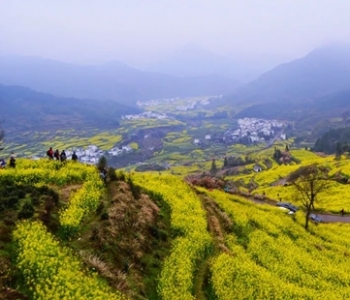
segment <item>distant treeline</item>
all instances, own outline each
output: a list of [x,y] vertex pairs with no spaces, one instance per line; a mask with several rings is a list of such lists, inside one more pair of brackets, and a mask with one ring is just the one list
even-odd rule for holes
[[345,152],[350,152],[350,127],[345,127],[343,128],[331,129],[325,133],[319,138],[316,141],[314,147],[311,149],[316,152],[323,152],[327,154],[334,154],[340,155]]

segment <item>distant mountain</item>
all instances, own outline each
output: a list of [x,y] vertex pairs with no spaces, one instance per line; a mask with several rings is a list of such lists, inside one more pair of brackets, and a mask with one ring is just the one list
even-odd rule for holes
[[75,129],[108,128],[114,128],[120,125],[118,121],[121,115],[139,113],[140,109],[134,107],[130,107],[113,101],[103,101],[85,100],[74,98],[69,98],[57,97],[50,94],[40,93],[30,89],[18,86],[10,86],[0,85],[0,101],[1,105],[0,114],[0,118],[5,120],[4,127],[7,133],[7,137],[11,139],[11,135],[19,131],[23,132],[35,130],[44,131],[68,129],[70,130]]
[[233,78],[236,77],[233,60],[232,61],[226,57],[219,55],[206,49],[194,44],[189,44],[175,52],[169,56],[167,58],[157,62],[149,67],[150,70],[182,77],[191,76],[223,75]]
[[317,97],[304,102],[271,102],[255,104],[248,107],[237,114],[236,117],[248,117],[275,118],[293,120],[313,114],[329,118],[342,116],[346,112],[350,113],[350,89],[348,89],[321,97]]
[[142,66],[144,70],[163,73],[182,77],[191,76],[197,76],[218,75],[227,77],[236,80],[238,84],[247,83],[255,79],[260,75],[278,64],[277,62],[282,60],[281,58],[273,57],[266,55],[261,55],[245,53],[231,53],[230,58],[213,52],[196,44],[188,44],[164,58],[150,65]]
[[211,95],[215,95],[232,92],[235,86],[235,82],[233,80],[217,75],[181,78],[174,76],[157,73],[139,71],[120,62],[116,61],[99,66],[86,66],[69,64],[35,57],[16,57],[6,58],[2,57],[0,60],[0,83],[10,85],[19,85],[28,87],[39,91],[67,97],[73,97],[94,99],[101,100],[113,100],[130,104],[140,100],[147,100],[157,98],[180,96]]
[[257,103],[272,102],[285,103],[308,102],[319,97],[346,89],[350,88],[350,45],[334,45],[316,49],[303,58],[287,63],[278,66],[272,70],[263,74],[256,80],[241,88],[232,96],[227,98],[227,101],[243,103]]

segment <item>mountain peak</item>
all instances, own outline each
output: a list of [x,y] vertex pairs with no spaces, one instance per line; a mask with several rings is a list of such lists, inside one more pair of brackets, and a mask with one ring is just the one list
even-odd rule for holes
[[350,88],[350,44],[333,44],[327,46],[321,47],[314,50],[304,57],[278,66],[270,71],[263,74],[256,80],[245,86],[238,92],[235,98],[245,102],[291,102],[310,101],[316,98]]

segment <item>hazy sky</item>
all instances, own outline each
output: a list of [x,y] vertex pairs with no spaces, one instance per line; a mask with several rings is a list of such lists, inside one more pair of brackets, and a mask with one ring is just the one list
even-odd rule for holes
[[16,54],[41,56],[66,61],[99,63],[115,59],[122,60],[132,65],[153,61],[189,43],[196,43],[217,53],[231,57],[250,56],[255,57],[289,59],[302,56],[315,47],[335,41],[350,41],[349,0],[170,0],[49,0],[0,0],[0,55]]

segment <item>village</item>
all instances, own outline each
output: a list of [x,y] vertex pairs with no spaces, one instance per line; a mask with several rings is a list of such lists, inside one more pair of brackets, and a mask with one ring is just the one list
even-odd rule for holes
[[[199,105],[204,106],[209,104],[211,100],[217,99],[223,97],[223,95],[214,95],[216,96],[211,96],[199,98],[200,99],[194,98],[186,98],[184,99],[179,97],[160,99],[155,99],[147,101],[138,101],[137,104],[140,107],[153,107],[161,105],[163,105],[166,103],[171,103],[177,101],[182,103],[179,105],[175,104],[176,106],[175,105],[176,110],[181,111],[186,111],[195,109]],[[145,113],[142,113],[137,116],[142,116],[146,116]],[[127,119],[131,117],[124,116],[123,117]],[[152,114],[157,114],[153,112]]]
[[238,128],[234,129],[230,129],[224,132],[221,136],[217,137],[213,140],[213,136],[209,132],[202,137],[195,137],[192,142],[193,144],[197,145],[201,145],[206,141],[206,145],[212,139],[215,143],[219,141],[227,145],[240,143],[245,145],[269,142],[280,139],[280,140],[284,140],[287,138],[286,135],[285,130],[289,124],[285,121],[273,120],[269,120],[253,118],[244,118],[237,120]]
[[[192,135],[192,144],[202,148],[211,147],[211,144],[222,144],[226,146],[236,144],[242,144],[249,145],[261,143],[267,143],[268,148],[275,140],[285,140],[286,136],[285,129],[289,126],[289,122],[278,120],[271,120],[252,118],[242,118],[237,120],[237,126],[225,131],[217,132],[208,131],[201,136]],[[88,164],[96,164],[102,156],[105,156],[115,163],[119,160],[113,159],[121,156],[128,155],[128,157],[124,162],[128,164],[131,160],[135,163],[144,161],[145,157],[142,158],[143,153],[153,151],[156,141],[158,141],[160,150],[163,146],[162,138],[158,137],[154,138],[151,144],[148,142],[146,147],[143,142],[144,138],[148,137],[148,134],[143,134],[142,140],[130,140],[123,145],[121,144],[110,149],[101,149],[96,145],[92,144],[86,147],[70,147],[65,149],[69,160],[75,150],[80,162]],[[149,118],[167,118],[166,114],[150,112],[151,111],[136,115],[123,116],[128,119]],[[134,157],[129,155],[136,152],[128,143],[133,141],[138,144],[140,148],[135,157],[140,157],[137,162]],[[39,159],[39,156],[36,156],[32,159]]]
[[169,118],[166,114],[155,112],[149,111],[144,112],[139,114],[127,115],[123,115],[122,118],[121,116],[122,120],[127,120],[144,119],[157,119],[162,120],[160,119],[165,119]]
[[226,143],[235,143],[239,142],[245,144],[257,143],[262,142],[267,142],[273,139],[277,139],[286,140],[286,135],[284,129],[288,126],[288,122],[284,121],[276,120],[271,120],[252,118],[244,118],[242,119],[238,119],[238,128],[234,130],[229,130],[224,133],[223,141]]
[[[91,164],[96,164],[100,158],[101,157],[105,155],[110,156],[120,156],[120,155],[132,152],[134,150],[129,146],[127,145],[113,148],[107,151],[102,151],[104,150],[99,149],[99,147],[95,145],[90,145],[85,149],[81,148],[77,148],[75,151],[78,157],[78,160],[84,163]],[[67,153],[67,157],[71,157],[73,153],[73,151],[67,150],[66,153]]]

